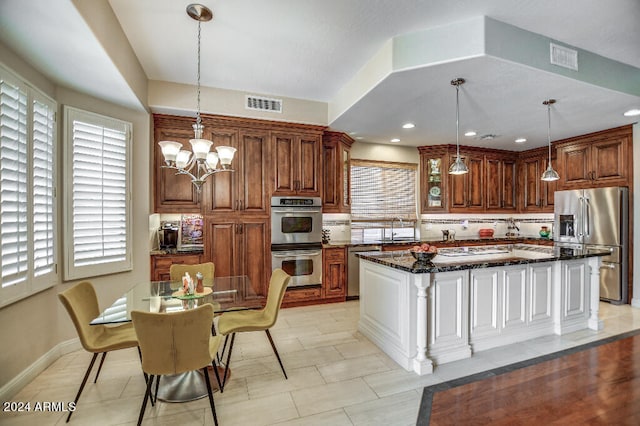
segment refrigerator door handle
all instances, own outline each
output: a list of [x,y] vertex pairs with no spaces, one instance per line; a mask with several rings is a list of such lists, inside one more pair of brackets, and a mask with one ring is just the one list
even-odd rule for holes
[[584,215],[585,217],[584,197],[580,196],[578,199],[580,204],[578,212],[577,223],[578,226],[575,227],[576,236],[579,242],[583,242],[582,238],[584,234]]
[[585,236],[588,237],[590,236],[590,202],[589,198],[585,197],[584,199],[585,205],[585,218],[584,220]]

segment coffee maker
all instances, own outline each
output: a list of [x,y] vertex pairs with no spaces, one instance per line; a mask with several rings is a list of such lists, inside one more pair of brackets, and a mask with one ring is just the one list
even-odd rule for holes
[[178,238],[179,224],[175,222],[164,222],[158,230],[159,242],[160,249],[173,249],[177,248]]

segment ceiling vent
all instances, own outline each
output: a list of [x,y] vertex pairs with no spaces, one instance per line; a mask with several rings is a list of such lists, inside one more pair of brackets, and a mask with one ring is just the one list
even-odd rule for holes
[[578,71],[578,54],[577,50],[572,49],[552,43],[550,43],[550,63],[556,65],[576,71]]
[[269,98],[251,95],[245,95],[245,108],[251,110],[255,110],[273,112],[282,113],[282,99]]
[[492,140],[498,137],[498,135],[494,134],[486,134],[481,136],[480,135],[479,139],[484,141],[487,140]]

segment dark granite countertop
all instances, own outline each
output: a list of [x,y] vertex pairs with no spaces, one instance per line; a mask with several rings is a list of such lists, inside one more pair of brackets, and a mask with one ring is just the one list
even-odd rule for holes
[[609,255],[609,251],[593,252],[587,252],[579,249],[520,244],[499,245],[463,248],[440,249],[437,256],[430,262],[419,262],[414,259],[409,250],[364,252],[357,253],[357,257],[396,269],[412,273],[432,273],[513,265],[546,262],[560,260],[568,260]]
[[158,249],[156,250],[151,250],[150,255],[154,256],[155,255],[169,255],[173,256],[180,255],[187,255],[202,254],[204,253],[203,249],[182,250],[178,251],[177,249]]

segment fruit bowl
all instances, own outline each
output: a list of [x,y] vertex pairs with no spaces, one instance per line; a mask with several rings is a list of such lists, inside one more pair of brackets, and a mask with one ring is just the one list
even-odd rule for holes
[[437,254],[437,252],[420,251],[416,251],[410,250],[410,252],[414,258],[418,261],[423,262],[427,262],[433,259]]

